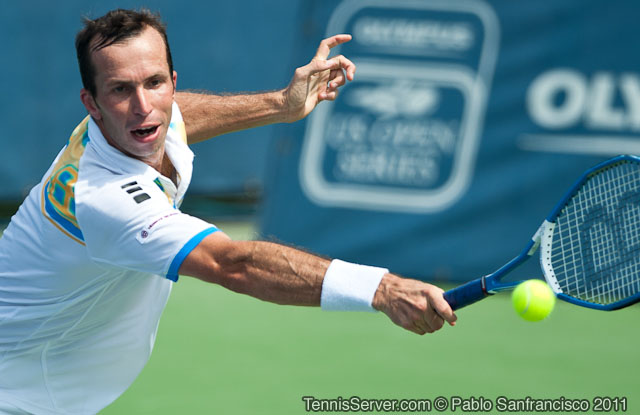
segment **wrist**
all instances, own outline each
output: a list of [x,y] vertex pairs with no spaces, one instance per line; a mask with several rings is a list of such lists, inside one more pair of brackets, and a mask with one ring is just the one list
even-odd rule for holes
[[297,115],[298,109],[293,106],[292,103],[291,93],[292,93],[290,85],[279,92],[281,97],[282,103],[281,105],[283,118],[283,122],[288,123],[292,123],[297,121],[301,118]]
[[291,109],[289,107],[286,88],[279,90],[271,92],[272,96],[273,107],[277,114],[277,122],[285,123],[289,123],[293,122],[291,113]]
[[396,284],[398,277],[391,274],[386,274],[382,279],[374,296],[372,303],[372,307],[376,310],[384,312],[388,309],[388,304],[389,292],[393,291],[393,286]]
[[325,274],[322,286],[321,299],[321,306],[323,310],[332,311],[376,311],[372,304],[375,295],[379,288],[380,283],[384,275],[388,273],[387,269],[350,263],[339,260],[333,260],[330,265]]

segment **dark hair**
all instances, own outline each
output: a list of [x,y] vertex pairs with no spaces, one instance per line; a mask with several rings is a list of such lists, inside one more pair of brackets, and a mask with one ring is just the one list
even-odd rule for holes
[[78,62],[83,85],[94,97],[96,96],[95,69],[91,60],[91,53],[113,44],[123,42],[140,34],[146,27],[150,27],[158,31],[162,36],[165,44],[168,67],[171,75],[173,71],[173,66],[171,54],[166,32],[166,26],[161,20],[159,15],[144,9],[138,11],[132,10],[117,9],[109,12],[103,16],[94,20],[88,18],[84,18],[84,28],[76,36],[75,42]]

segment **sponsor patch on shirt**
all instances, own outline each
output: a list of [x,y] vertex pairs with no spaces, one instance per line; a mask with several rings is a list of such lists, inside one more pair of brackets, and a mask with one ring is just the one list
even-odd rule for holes
[[150,221],[148,225],[144,226],[144,228],[136,235],[136,239],[137,239],[139,243],[143,244],[147,242],[150,238],[153,233],[160,226],[158,226],[160,222],[170,217],[180,214],[180,212],[171,212],[157,217]]

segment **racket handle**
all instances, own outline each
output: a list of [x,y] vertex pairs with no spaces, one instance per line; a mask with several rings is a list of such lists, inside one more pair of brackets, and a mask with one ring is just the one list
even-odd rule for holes
[[482,277],[447,291],[443,294],[445,299],[454,311],[476,302],[491,294],[486,291],[484,277]]

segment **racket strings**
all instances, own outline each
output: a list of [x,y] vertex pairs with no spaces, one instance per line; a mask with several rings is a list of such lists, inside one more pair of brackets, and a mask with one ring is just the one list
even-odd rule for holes
[[613,165],[595,173],[583,183],[566,205],[556,220],[556,229],[551,248],[551,265],[559,285],[565,294],[587,301],[602,304],[611,304],[640,292],[640,168],[636,163],[624,161]]

